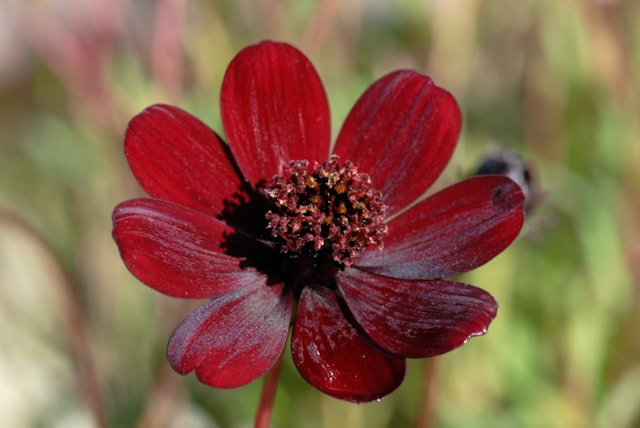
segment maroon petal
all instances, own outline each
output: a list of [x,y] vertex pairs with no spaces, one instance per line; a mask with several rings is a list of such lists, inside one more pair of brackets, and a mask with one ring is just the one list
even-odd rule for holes
[[366,402],[382,398],[396,389],[401,383],[404,377],[406,365],[405,359],[389,355],[370,342],[368,338],[347,321],[334,293],[325,287],[306,287],[302,292],[298,306],[292,337],[292,353],[294,362],[300,373],[308,382],[320,390],[334,397],[355,402]]
[[231,158],[228,147],[210,128],[190,114],[176,107],[165,105],[155,105],[146,109],[131,120],[127,129],[125,139],[125,153],[133,173],[140,184],[149,195],[194,208],[213,215],[220,213],[225,207],[225,201],[236,199],[242,181]]
[[[119,204],[115,209],[113,215],[113,235],[127,268],[142,282],[160,292],[174,297],[191,298],[207,298],[221,295],[237,289],[247,282],[254,281],[259,275],[254,269],[241,269],[242,259],[225,254],[225,243],[228,238],[235,236],[235,231],[225,224],[200,212],[161,200],[147,199],[136,199]],[[251,245],[260,245],[247,240],[247,253],[250,253]]]
[[337,278],[338,284],[346,303],[356,320],[363,329],[378,345],[392,353],[405,357],[416,358],[429,357],[447,352],[463,344],[471,337],[486,333],[489,324],[496,315],[497,303],[490,294],[479,288],[466,284],[443,280],[423,281],[410,281],[384,277],[354,269],[350,269],[340,273]]
[[406,206],[424,193],[440,174],[450,159],[459,134],[461,119],[460,111],[453,97],[445,90],[435,85],[429,77],[412,71],[399,71],[388,75],[375,82],[360,98],[349,114],[339,135],[334,152],[343,160],[351,159],[361,171],[370,175],[374,185],[383,195],[383,202],[389,206],[388,214]]
[[321,81],[309,60],[297,49],[287,44],[266,41],[243,49],[232,61],[225,74],[221,92],[222,119],[231,149],[245,177],[254,185],[262,179],[271,179],[274,174],[282,175],[291,160],[325,161],[328,155],[330,140],[330,122],[328,102]]
[[487,262],[501,252],[518,236],[524,222],[524,197],[518,185],[508,178],[499,176],[483,176],[471,178],[438,192],[390,221],[388,225],[389,233],[384,239],[384,251],[368,250],[356,261],[359,268],[385,276],[408,279],[432,279],[448,277],[471,270]]
[[244,385],[256,379],[271,368],[282,351],[287,337],[292,305],[291,294],[284,292],[281,285],[267,286],[264,278],[257,278],[254,283],[245,284],[243,288],[233,293],[213,299],[188,316],[175,330],[168,345],[167,356],[170,364],[177,372],[183,375],[195,370],[197,378],[202,382],[213,387],[222,388],[231,388]]

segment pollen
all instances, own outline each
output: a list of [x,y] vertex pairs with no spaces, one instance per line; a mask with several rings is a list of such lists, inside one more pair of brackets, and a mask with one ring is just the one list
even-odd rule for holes
[[322,165],[316,162],[311,166],[307,160],[295,160],[290,162],[287,176],[276,175],[261,188],[262,192],[270,206],[266,215],[268,236],[280,248],[280,252],[288,254],[293,258],[310,255],[316,258],[328,258],[343,266],[350,266],[361,252],[372,244],[383,249],[382,237],[387,233],[387,227],[384,222],[386,206],[381,201],[382,195],[372,187],[370,178],[367,174],[361,173],[351,161],[347,161],[340,165],[335,155]]

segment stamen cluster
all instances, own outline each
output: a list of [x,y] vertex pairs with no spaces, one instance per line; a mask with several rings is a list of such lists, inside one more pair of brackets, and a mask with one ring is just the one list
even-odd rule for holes
[[271,204],[271,209],[266,213],[267,227],[272,238],[280,244],[280,251],[295,257],[306,254],[316,257],[327,256],[341,265],[350,266],[358,254],[370,245],[377,245],[380,250],[383,246],[382,237],[387,233],[387,227],[384,223],[386,205],[381,202],[381,193],[371,188],[371,178],[366,174],[360,173],[351,161],[347,161],[340,167],[338,163],[338,157],[334,155],[324,164],[315,163],[310,170],[308,160],[296,160],[290,162],[288,177],[277,175],[262,188],[262,192]]

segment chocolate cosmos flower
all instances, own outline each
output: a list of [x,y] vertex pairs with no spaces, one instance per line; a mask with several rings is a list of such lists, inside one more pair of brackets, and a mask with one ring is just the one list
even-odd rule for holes
[[301,375],[312,385],[331,396],[356,402],[376,400],[392,392],[404,379],[407,358],[430,357],[450,351],[486,331],[498,308],[491,294],[473,286],[445,279],[484,264],[506,248],[517,236],[523,223],[523,196],[517,184],[505,177],[483,176],[465,180],[416,203],[442,171],[452,154],[460,129],[460,113],[454,98],[424,75],[408,70],[394,72],[378,80],[362,95],[347,118],[332,149],[330,143],[329,107],[322,83],[308,59],[294,47],[282,43],[264,42],[243,49],[228,66],[221,89],[221,115],[228,143],[195,117],[169,105],[153,105],[132,119],[126,132],[125,153],[134,175],[149,197],[127,201],[115,207],[113,235],[127,268],[143,283],[171,297],[209,300],[177,326],[166,351],[171,366],[182,375],[194,370],[199,380],[213,387],[230,388],[248,384],[269,370],[283,350],[291,327],[291,357]]

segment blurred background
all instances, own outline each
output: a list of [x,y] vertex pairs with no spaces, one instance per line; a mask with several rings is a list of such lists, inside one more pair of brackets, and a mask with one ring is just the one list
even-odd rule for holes
[[522,158],[532,174],[534,195],[523,234],[512,247],[485,266],[461,278],[494,293],[501,308],[486,337],[475,338],[456,351],[434,359],[410,361],[406,380],[397,392],[379,403],[352,405],[320,394],[300,378],[287,353],[274,410],[272,427],[390,427],[640,428],[640,24],[639,0],[527,0],[351,1],[197,0],[0,0],[0,425],[4,427],[249,427],[254,421],[262,380],[236,390],[214,390],[172,373],[164,357],[170,332],[194,305],[165,297],[140,284],[126,271],[111,237],[111,212],[116,203],[142,194],[127,166],[121,144],[128,119],[153,102],[166,102],[181,106],[221,132],[218,97],[225,66],[240,49],[265,37],[290,42],[306,52],[325,83],[331,104],[334,136],[355,100],[369,84],[391,70],[408,67],[423,71],[454,94],[463,110],[464,128],[454,157],[437,186],[450,184],[473,173],[491,151],[508,149]]

